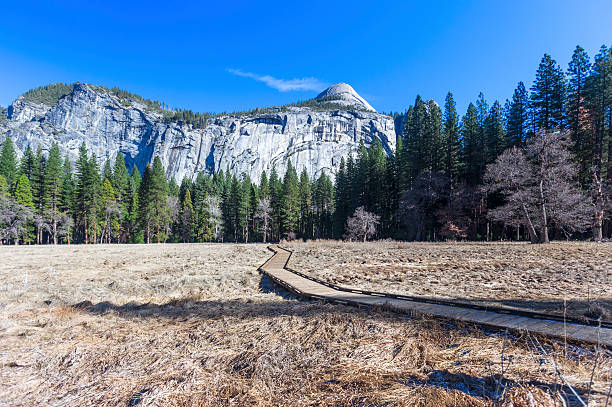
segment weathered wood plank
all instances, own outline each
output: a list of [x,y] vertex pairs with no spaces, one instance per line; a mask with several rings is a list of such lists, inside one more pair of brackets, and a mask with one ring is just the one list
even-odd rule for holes
[[416,312],[444,318],[453,319],[495,327],[522,331],[526,330],[534,333],[561,338],[565,336],[570,340],[598,343],[608,347],[612,347],[612,329],[563,322],[480,310],[438,304],[434,304],[344,291],[329,287],[294,273],[286,268],[291,252],[276,246],[271,246],[271,250],[276,253],[261,266],[260,270],[271,277],[275,282],[279,283],[292,291],[309,298],[320,298],[333,302],[369,306],[388,306],[390,310],[408,313]]

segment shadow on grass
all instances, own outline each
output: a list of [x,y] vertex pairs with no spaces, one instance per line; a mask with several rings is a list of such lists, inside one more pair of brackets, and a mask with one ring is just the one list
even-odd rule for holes
[[[202,300],[193,298],[178,299],[163,304],[131,302],[121,305],[105,301],[94,304],[88,301],[73,305],[74,308],[96,315],[103,315],[109,312],[114,312],[125,318],[155,318],[182,319],[186,318],[219,319],[230,317],[241,319],[262,318],[273,318],[281,316],[291,316],[308,318],[320,315],[337,315],[341,320],[345,316],[367,313],[368,317],[383,320],[396,321],[400,318],[407,318],[382,307],[373,307],[369,309],[362,309],[350,306],[324,303],[316,300],[304,300],[276,285],[269,277],[262,275],[258,287],[261,292],[276,295],[272,297],[253,299]],[[489,376],[477,377],[462,373],[454,373],[447,370],[433,370],[427,373],[427,377],[407,377],[401,380],[400,384],[411,387],[430,386],[445,389],[453,389],[482,399],[494,399],[500,376],[494,373],[495,366]],[[578,401],[571,393],[570,389],[557,382],[548,382],[536,381],[520,382],[504,379],[503,385],[507,388],[523,385],[531,385],[553,393],[558,391],[564,394],[569,405],[579,405]],[[476,331],[471,328],[472,324],[440,319],[435,319],[436,328],[448,331],[455,331],[463,335],[476,335]],[[490,300],[486,302],[515,307],[522,306],[523,300]],[[583,398],[588,394],[587,385],[573,389]],[[502,330],[481,330],[485,334],[501,336]],[[544,361],[546,356],[539,355]],[[457,345],[449,344],[449,348]]]
[[[568,387],[559,383],[548,383],[536,380],[532,380],[523,382],[502,378],[500,374],[492,374],[488,376],[478,377],[459,372],[455,373],[449,371],[445,370],[433,370],[427,374],[427,378],[409,377],[402,381],[401,384],[411,387],[424,386],[431,386],[439,388],[456,390],[475,397],[493,400],[500,397],[504,390],[514,387],[521,386],[533,386],[554,394],[558,392],[562,394],[566,400],[569,406],[577,406],[581,405],[580,401],[574,396]],[[573,388],[579,396],[584,400],[588,395],[588,388],[586,385]],[[592,395],[605,395],[603,392],[592,391]]]

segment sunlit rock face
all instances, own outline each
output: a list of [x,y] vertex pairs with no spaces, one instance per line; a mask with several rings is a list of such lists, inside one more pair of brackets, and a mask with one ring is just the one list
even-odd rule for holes
[[155,156],[159,156],[166,168],[168,176],[180,181],[183,177],[192,177],[200,171],[213,172],[228,169],[237,175],[246,174],[256,181],[264,170],[269,174],[273,166],[281,176],[290,161],[300,172],[304,167],[312,178],[324,172],[334,178],[341,158],[357,152],[361,140],[367,147],[377,139],[389,154],[395,147],[394,119],[386,115],[379,114],[347,84],[333,85],[318,96],[347,106],[347,110],[334,110],[320,111],[305,107],[270,108],[259,114],[228,115],[212,118],[203,128],[195,128],[189,124],[166,120],[161,111],[155,110],[137,101],[120,99],[102,88],[85,84],[75,84],[72,92],[62,97],[52,106],[19,97],[8,109],[8,120],[0,120],[0,142],[9,133],[21,155],[28,145],[35,151],[39,146],[46,152],[54,141],[58,143],[63,154],[67,154],[73,162],[82,143],[97,156],[100,165],[120,152],[125,155],[128,166],[137,165],[141,171]]

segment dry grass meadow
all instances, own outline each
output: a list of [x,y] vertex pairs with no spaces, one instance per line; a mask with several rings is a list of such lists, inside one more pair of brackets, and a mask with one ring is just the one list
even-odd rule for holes
[[310,242],[287,245],[294,253],[289,266],[318,278],[344,286],[400,294],[459,300],[506,307],[568,314],[576,317],[587,316],[612,321],[612,243],[570,242],[556,242],[546,245],[533,245],[525,243],[412,243],[390,242],[360,243],[326,242]]
[[[271,255],[264,245],[150,245],[0,247],[0,405],[19,406],[402,406],[506,406],[560,405],[560,395],[577,404],[555,371],[555,360],[565,379],[590,405],[602,405],[609,390],[612,357],[608,351],[597,352],[594,346],[580,346],[539,338],[546,353],[534,345],[536,339],[520,333],[489,332],[474,326],[420,316],[395,315],[383,309],[367,310],[296,299],[272,286],[256,269]],[[454,287],[457,296],[472,292],[488,293],[503,283],[512,299],[523,292],[516,280],[535,290],[537,283],[529,283],[521,273],[537,263],[538,250],[521,246],[471,245],[348,244],[312,243],[295,246],[294,266],[346,285],[360,285],[441,296],[441,286]],[[577,245],[566,253],[557,275],[577,293],[592,284],[592,297],[609,295],[609,269],[588,254],[589,247]],[[490,281],[488,276],[520,259],[521,269]],[[463,282],[458,278],[468,265],[471,271],[482,269],[482,279]],[[561,287],[545,280],[540,284],[542,296],[560,294]],[[428,271],[438,276],[438,284],[422,284]],[[402,267],[401,262],[421,266],[437,259],[434,267]],[[453,272],[441,273],[449,264]],[[554,266],[539,269],[553,272]],[[561,250],[550,254],[561,257]]]

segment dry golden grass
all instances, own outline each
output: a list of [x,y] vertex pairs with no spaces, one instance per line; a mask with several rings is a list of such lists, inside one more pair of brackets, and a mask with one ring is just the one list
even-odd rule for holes
[[[566,392],[547,356],[538,353],[526,338],[508,337],[467,325],[421,317],[409,318],[380,310],[367,311],[337,305],[303,301],[278,292],[256,270],[270,254],[264,245],[188,245],[131,246],[115,245],[43,247],[0,247],[0,405],[105,406],[133,405],[154,406],[527,406],[530,399],[541,401],[539,405],[554,405],[553,394]],[[540,339],[558,363],[567,380],[586,398],[594,360],[593,347],[569,347],[564,358],[562,343]],[[600,355],[594,373],[592,403],[605,400],[612,358],[607,352]],[[504,345],[504,363],[509,366],[503,378],[509,391],[494,403]]]
[[502,306],[553,312],[563,315],[565,298],[567,315],[597,317],[601,315],[608,320],[612,320],[612,243],[573,242],[569,243],[556,242],[545,245],[533,245],[525,243],[412,243],[390,242],[351,243],[337,242],[289,243],[294,253],[290,263],[291,267],[319,278],[342,286],[411,295],[457,299]]

